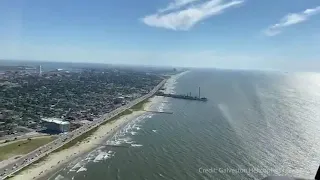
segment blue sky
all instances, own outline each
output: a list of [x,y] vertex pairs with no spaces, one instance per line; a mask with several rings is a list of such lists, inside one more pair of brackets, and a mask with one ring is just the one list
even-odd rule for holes
[[98,0],[92,1],[82,0],[0,0],[0,59],[88,62],[127,64],[161,65],[245,69],[316,70],[320,70],[320,0],[154,0],[150,1],[146,0]]

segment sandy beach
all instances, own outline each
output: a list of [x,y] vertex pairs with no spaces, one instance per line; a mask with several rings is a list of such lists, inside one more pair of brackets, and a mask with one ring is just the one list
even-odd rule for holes
[[[116,132],[129,122],[137,118],[147,112],[140,110],[142,111],[134,111],[130,114],[123,116],[118,119],[101,126],[90,136],[81,142],[67,149],[57,152],[50,154],[43,160],[37,163],[30,165],[27,169],[20,172],[16,175],[9,179],[18,180],[24,180],[39,179],[47,176],[47,175],[56,171],[64,165],[71,162],[77,158],[90,152],[102,144]],[[171,92],[174,90],[173,85],[175,84],[175,80],[187,72],[185,72],[173,76],[169,79],[164,86],[165,90]],[[150,110],[150,108],[162,101],[163,101],[163,97],[155,97],[150,98],[148,102],[144,104],[144,110]]]

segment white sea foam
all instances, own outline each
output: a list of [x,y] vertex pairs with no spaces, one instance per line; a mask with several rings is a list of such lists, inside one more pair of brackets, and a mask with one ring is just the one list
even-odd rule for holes
[[137,130],[138,130],[142,129],[138,126],[135,126],[136,131]]
[[109,159],[115,155],[115,152],[111,151],[107,151],[109,152],[104,156],[104,159]]
[[107,153],[104,157],[104,160],[111,158],[111,155]]
[[129,137],[123,137],[125,138],[120,138],[118,139],[120,142],[127,143],[131,142],[133,140]]
[[154,114],[148,114],[150,115],[146,116],[146,118],[150,118],[149,119],[153,117]]
[[127,124],[114,135],[111,139],[106,142],[106,144],[111,145],[119,145],[124,143],[128,144],[132,144],[133,142],[132,140],[128,135],[130,136],[135,135],[138,133],[137,131],[141,130],[140,123],[147,118],[151,118],[152,116],[152,114],[144,114],[142,115],[137,117]]
[[59,174],[55,179],[56,180],[61,180],[65,179],[65,177]]
[[167,81],[164,85],[165,90],[163,91],[166,93],[175,93],[175,89],[177,82],[178,79],[187,73],[189,72],[187,71],[173,76],[169,79]]
[[81,163],[82,162],[78,162],[77,164],[72,167],[69,171],[69,172],[73,172],[77,170],[76,169],[80,168],[82,166]]
[[[92,161],[96,163],[101,161],[104,160],[109,159],[115,155],[115,152],[110,150],[106,152],[104,150],[105,147],[102,146],[88,154],[85,159],[84,159],[80,162],[79,162],[69,171],[76,171],[78,172],[85,171],[85,169],[83,167],[86,163],[91,162],[93,162]],[[79,169],[77,168],[81,168]],[[78,169],[78,171],[76,170]]]
[[120,145],[122,142],[117,139],[113,139],[115,140],[109,140],[105,143],[108,145]]
[[104,159],[104,157],[109,153],[104,152],[100,152],[98,155],[98,156],[95,157],[94,162],[98,162]]
[[161,103],[158,107],[157,110],[160,111],[164,111],[166,103],[165,105],[165,103]]
[[133,144],[135,142],[133,141],[127,141],[126,144]]
[[131,144],[132,147],[140,147],[144,145],[138,144]]
[[106,144],[109,145],[120,145],[125,143],[128,144],[132,143],[132,139],[131,138],[126,136],[127,133],[121,132],[122,133],[117,133],[112,139],[107,141]]
[[77,172],[77,173],[85,171],[87,171],[87,168],[83,167],[81,167]]
[[95,158],[95,154],[93,153],[91,153],[87,155],[85,159],[85,161],[89,162],[93,160]]

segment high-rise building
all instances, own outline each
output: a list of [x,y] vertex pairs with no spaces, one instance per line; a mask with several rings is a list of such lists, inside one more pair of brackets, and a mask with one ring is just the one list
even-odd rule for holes
[[70,123],[57,118],[42,118],[42,120],[47,129],[52,131],[59,132],[68,132],[70,129]]
[[37,70],[37,72],[40,77],[42,74],[42,66],[40,65],[36,68]]

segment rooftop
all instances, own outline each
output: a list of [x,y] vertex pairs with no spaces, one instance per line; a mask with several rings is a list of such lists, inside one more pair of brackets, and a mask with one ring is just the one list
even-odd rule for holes
[[65,121],[61,120],[63,119],[55,118],[42,118],[42,121],[50,122],[58,124],[63,124],[61,125],[67,124],[71,124],[69,122]]

